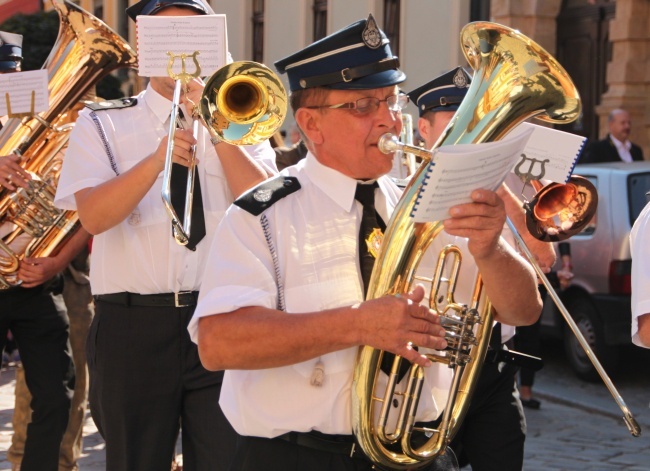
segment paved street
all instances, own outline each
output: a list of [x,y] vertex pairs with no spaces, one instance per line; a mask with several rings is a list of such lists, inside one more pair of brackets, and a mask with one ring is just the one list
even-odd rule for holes
[[[612,379],[626,403],[643,429],[643,435],[638,438],[632,437],[623,423],[619,409],[604,385],[600,383],[588,384],[575,378],[562,357],[560,344],[546,344],[544,356],[547,366],[537,374],[535,391],[543,406],[537,411],[526,410],[529,430],[527,441],[525,471],[573,470],[586,471],[650,471],[650,350],[632,349],[623,356],[624,362]],[[0,376],[0,471],[11,470],[10,464],[6,460],[6,451],[10,443],[13,400],[14,368],[2,369]],[[84,431],[84,451],[80,464],[81,471],[104,471],[104,445],[92,421],[88,417]]]

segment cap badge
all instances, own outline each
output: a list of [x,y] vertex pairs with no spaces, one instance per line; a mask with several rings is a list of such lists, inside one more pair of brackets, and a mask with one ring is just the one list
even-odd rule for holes
[[254,192],[253,197],[256,201],[264,203],[270,201],[272,196],[273,192],[271,189],[267,189],[261,188],[263,189],[259,189]]
[[467,88],[468,84],[467,78],[465,74],[462,69],[459,68],[455,74],[453,78],[453,82],[456,87],[459,88]]
[[363,43],[368,47],[372,49],[376,49],[380,47],[382,43],[381,33],[373,16],[370,14],[367,20],[366,25],[362,33]]

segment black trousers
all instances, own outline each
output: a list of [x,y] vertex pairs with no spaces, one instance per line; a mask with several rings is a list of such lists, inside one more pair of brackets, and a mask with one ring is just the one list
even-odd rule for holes
[[195,307],[143,307],[127,306],[96,301],[96,313],[90,328],[87,344],[87,358],[90,376],[89,398],[91,414],[106,444],[106,469],[112,471],[169,471],[179,431],[182,427],[183,462],[185,471],[219,471],[228,469],[236,446],[237,436],[223,414],[218,403],[223,373],[208,372],[201,365],[196,344],[191,342],[186,329]]
[[17,343],[25,373],[26,384],[32,396],[31,407],[33,411],[32,420],[28,427],[23,460],[21,466],[21,471],[56,471],[58,467],[60,445],[68,422],[71,398],[74,386],[74,369],[69,341],[69,325],[65,306],[61,294],[55,294],[43,286],[28,289],[18,288],[0,292],[0,352],[4,346],[7,336],[7,330],[11,330]]
[[526,425],[525,418],[515,383],[517,368],[509,364],[486,363],[481,370],[478,382],[466,416],[457,434],[451,444],[452,449],[456,452],[461,467],[471,463],[472,471],[521,471],[523,466]]
[[[240,436],[235,457],[230,471],[372,471],[380,470],[364,457],[351,457],[345,454],[333,453],[303,446],[280,439],[274,439]],[[418,469],[420,471],[454,471],[458,470],[455,457],[450,453],[437,458],[433,463],[426,467]]]

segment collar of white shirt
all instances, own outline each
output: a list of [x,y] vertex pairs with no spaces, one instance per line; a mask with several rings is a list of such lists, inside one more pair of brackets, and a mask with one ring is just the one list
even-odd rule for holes
[[312,182],[317,187],[343,209],[348,212],[352,210],[357,181],[335,170],[320,163],[312,153],[308,152],[305,162],[305,171]]
[[631,147],[631,143],[628,139],[624,142],[620,141],[610,134],[610,138],[616,147],[620,157],[624,161],[629,162],[633,162],[630,151]]

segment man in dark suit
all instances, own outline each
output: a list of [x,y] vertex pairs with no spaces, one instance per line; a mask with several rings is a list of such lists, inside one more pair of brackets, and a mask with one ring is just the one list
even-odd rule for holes
[[622,109],[613,109],[608,117],[609,134],[603,139],[592,143],[586,148],[584,153],[579,162],[584,163],[625,162],[640,161],[644,160],[642,149],[637,145],[632,143],[629,139],[631,128],[631,121],[629,113]]

